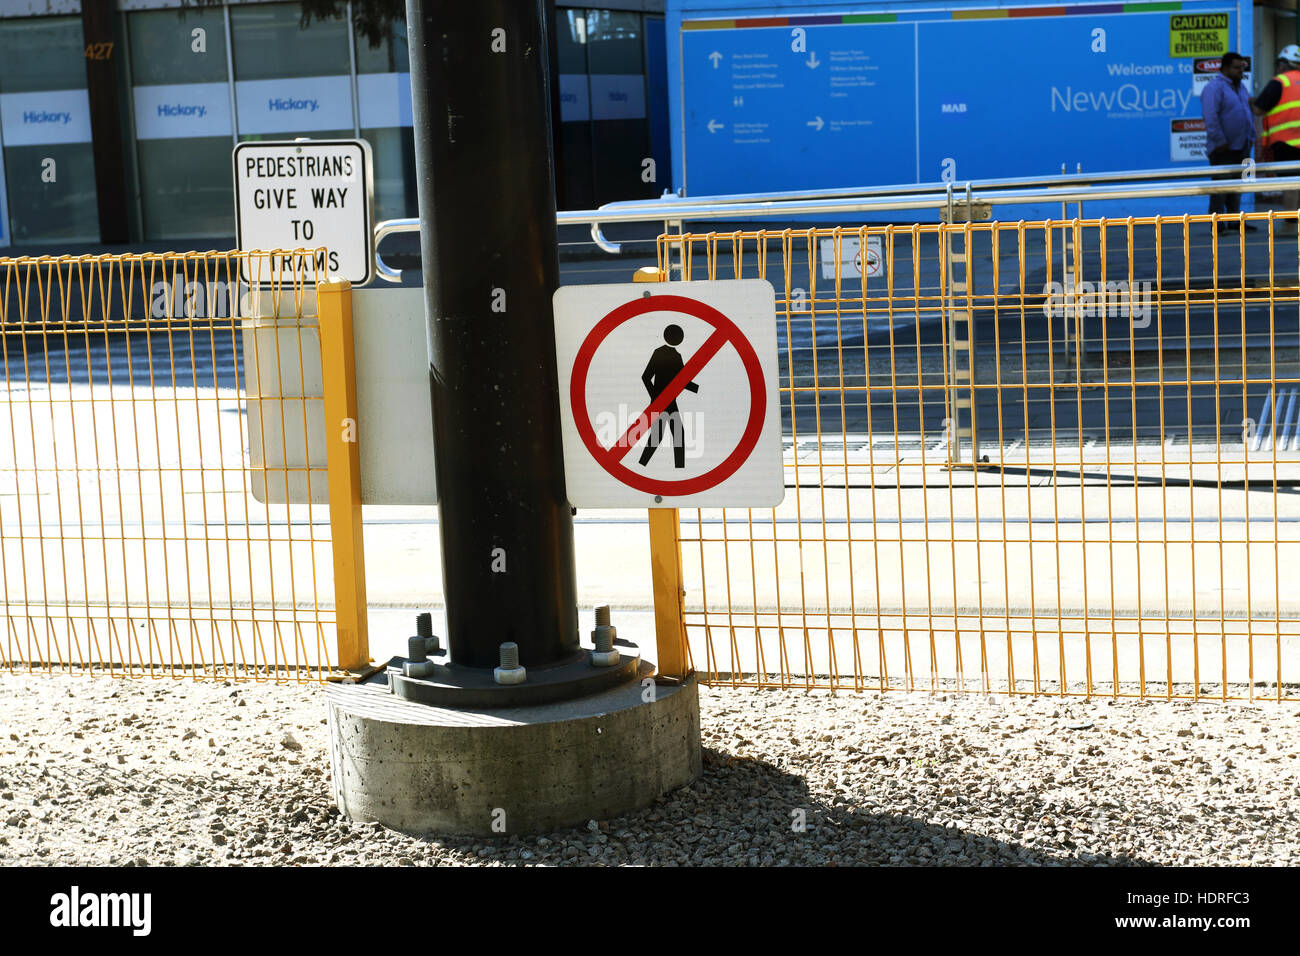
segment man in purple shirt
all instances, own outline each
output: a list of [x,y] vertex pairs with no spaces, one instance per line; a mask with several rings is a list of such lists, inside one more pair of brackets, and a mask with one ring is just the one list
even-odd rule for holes
[[[1242,79],[1246,64],[1246,59],[1234,52],[1228,52],[1221,57],[1220,74],[1212,79],[1200,96],[1206,131],[1206,152],[1211,165],[1239,165],[1251,152],[1255,138],[1255,126],[1248,90]],[[1240,210],[1240,193],[1217,193],[1210,197],[1210,213],[1237,214]],[[1219,224],[1219,228],[1237,229],[1237,222]],[[1255,226],[1247,225],[1249,231]]]

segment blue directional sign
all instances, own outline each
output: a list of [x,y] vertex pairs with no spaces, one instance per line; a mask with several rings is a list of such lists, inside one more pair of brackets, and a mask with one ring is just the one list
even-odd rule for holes
[[772,28],[685,32],[683,54],[686,70],[684,108],[686,182],[691,195],[832,186],[868,175],[880,182],[910,181],[915,173],[916,115],[911,107],[916,71],[913,24],[879,24],[866,33],[855,27],[810,27],[807,52],[792,53],[790,29]]

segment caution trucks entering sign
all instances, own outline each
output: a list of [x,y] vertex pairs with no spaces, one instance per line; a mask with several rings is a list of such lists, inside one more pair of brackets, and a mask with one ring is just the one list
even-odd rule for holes
[[1228,51],[1229,35],[1229,13],[1178,14],[1170,15],[1170,56],[1175,58],[1219,56]]

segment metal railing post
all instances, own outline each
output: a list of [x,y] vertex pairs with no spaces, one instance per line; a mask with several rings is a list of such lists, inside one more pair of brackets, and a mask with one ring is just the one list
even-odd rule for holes
[[[976,350],[976,329],[973,296],[974,275],[972,266],[973,238],[971,231],[968,227],[963,230],[962,242],[963,250],[961,262],[964,267],[964,277],[957,291],[965,292],[967,374],[969,394],[969,431],[972,454],[972,464],[977,467],[980,461],[980,453],[978,433],[978,408]],[[971,184],[967,181],[965,213],[961,221],[968,223],[974,221],[976,216]]]
[[318,283],[317,294],[328,473],[328,495],[332,545],[337,633],[338,667],[343,670],[361,670],[369,664],[367,609],[359,446],[357,430],[357,400],[350,282],[343,280]]
[[[1061,340],[1065,355],[1064,362],[1067,368],[1065,375],[1068,382],[1070,374],[1068,368],[1069,364],[1071,320],[1076,293],[1076,285],[1073,267],[1073,237],[1068,225],[1068,203],[1063,200],[1061,204],[1061,225],[1062,241],[1060,245],[1063,294],[1062,316],[1063,320]],[[1064,161],[1061,165],[1061,175],[1065,177],[1067,165]]]
[[946,204],[942,218],[947,228],[942,231],[942,249],[943,261],[945,329],[944,340],[946,352],[945,357],[946,376],[948,387],[945,394],[946,438],[946,452],[948,463],[952,464],[960,460],[960,447],[956,393],[955,389],[956,373],[956,339],[955,316],[951,303],[952,289],[951,224],[954,217],[954,207],[951,182],[946,189]]
[[[976,333],[972,304],[970,251],[971,239],[968,229],[961,234],[961,249],[957,248],[958,235],[955,226],[958,222],[971,222],[975,214],[971,188],[968,182],[964,207],[953,201],[951,187],[948,192],[945,216],[947,223],[944,240],[945,264],[947,287],[946,296],[949,385],[948,415],[950,420],[948,459],[951,464],[962,461],[963,441],[968,439],[971,447],[971,464],[976,467],[980,460],[978,436],[976,382]],[[956,303],[959,298],[965,298],[964,308]],[[968,421],[963,423],[963,410]],[[962,278],[956,276],[960,267]],[[964,355],[964,363],[958,360]]]
[[[1067,346],[1067,375],[1073,376],[1074,362],[1078,369],[1078,378],[1081,384],[1086,377],[1087,359],[1084,320],[1085,310],[1078,294],[1072,297],[1073,306],[1072,310],[1073,324],[1067,314],[1066,342]],[[1083,203],[1080,199],[1076,205],[1076,218],[1073,225],[1067,225],[1066,253],[1070,259],[1075,290],[1082,289],[1083,256],[1082,230],[1079,224],[1083,217]],[[1076,163],[1076,175],[1081,174],[1081,163]]]
[[[685,262],[687,253],[684,241],[677,242],[678,252],[678,261],[673,264],[671,254],[671,244],[669,248],[668,264],[669,274],[664,277],[664,281],[671,281],[675,270],[677,274],[676,278],[680,281],[685,279],[686,273],[686,266]],[[664,220],[665,233],[681,236],[684,232],[682,220]]]

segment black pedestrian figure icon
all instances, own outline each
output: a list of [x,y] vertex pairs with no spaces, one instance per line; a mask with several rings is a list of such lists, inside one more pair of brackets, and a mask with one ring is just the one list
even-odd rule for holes
[[[675,347],[683,341],[684,333],[679,326],[673,324],[666,327],[663,334],[667,344],[655,349],[641,377],[652,401],[662,393],[684,367],[683,359]],[[675,396],[656,420],[639,460],[641,466],[646,466],[662,440],[665,427],[671,429],[674,448],[674,464],[677,469],[685,468],[685,434]],[[699,386],[691,381],[683,387],[692,392],[699,392]]]

